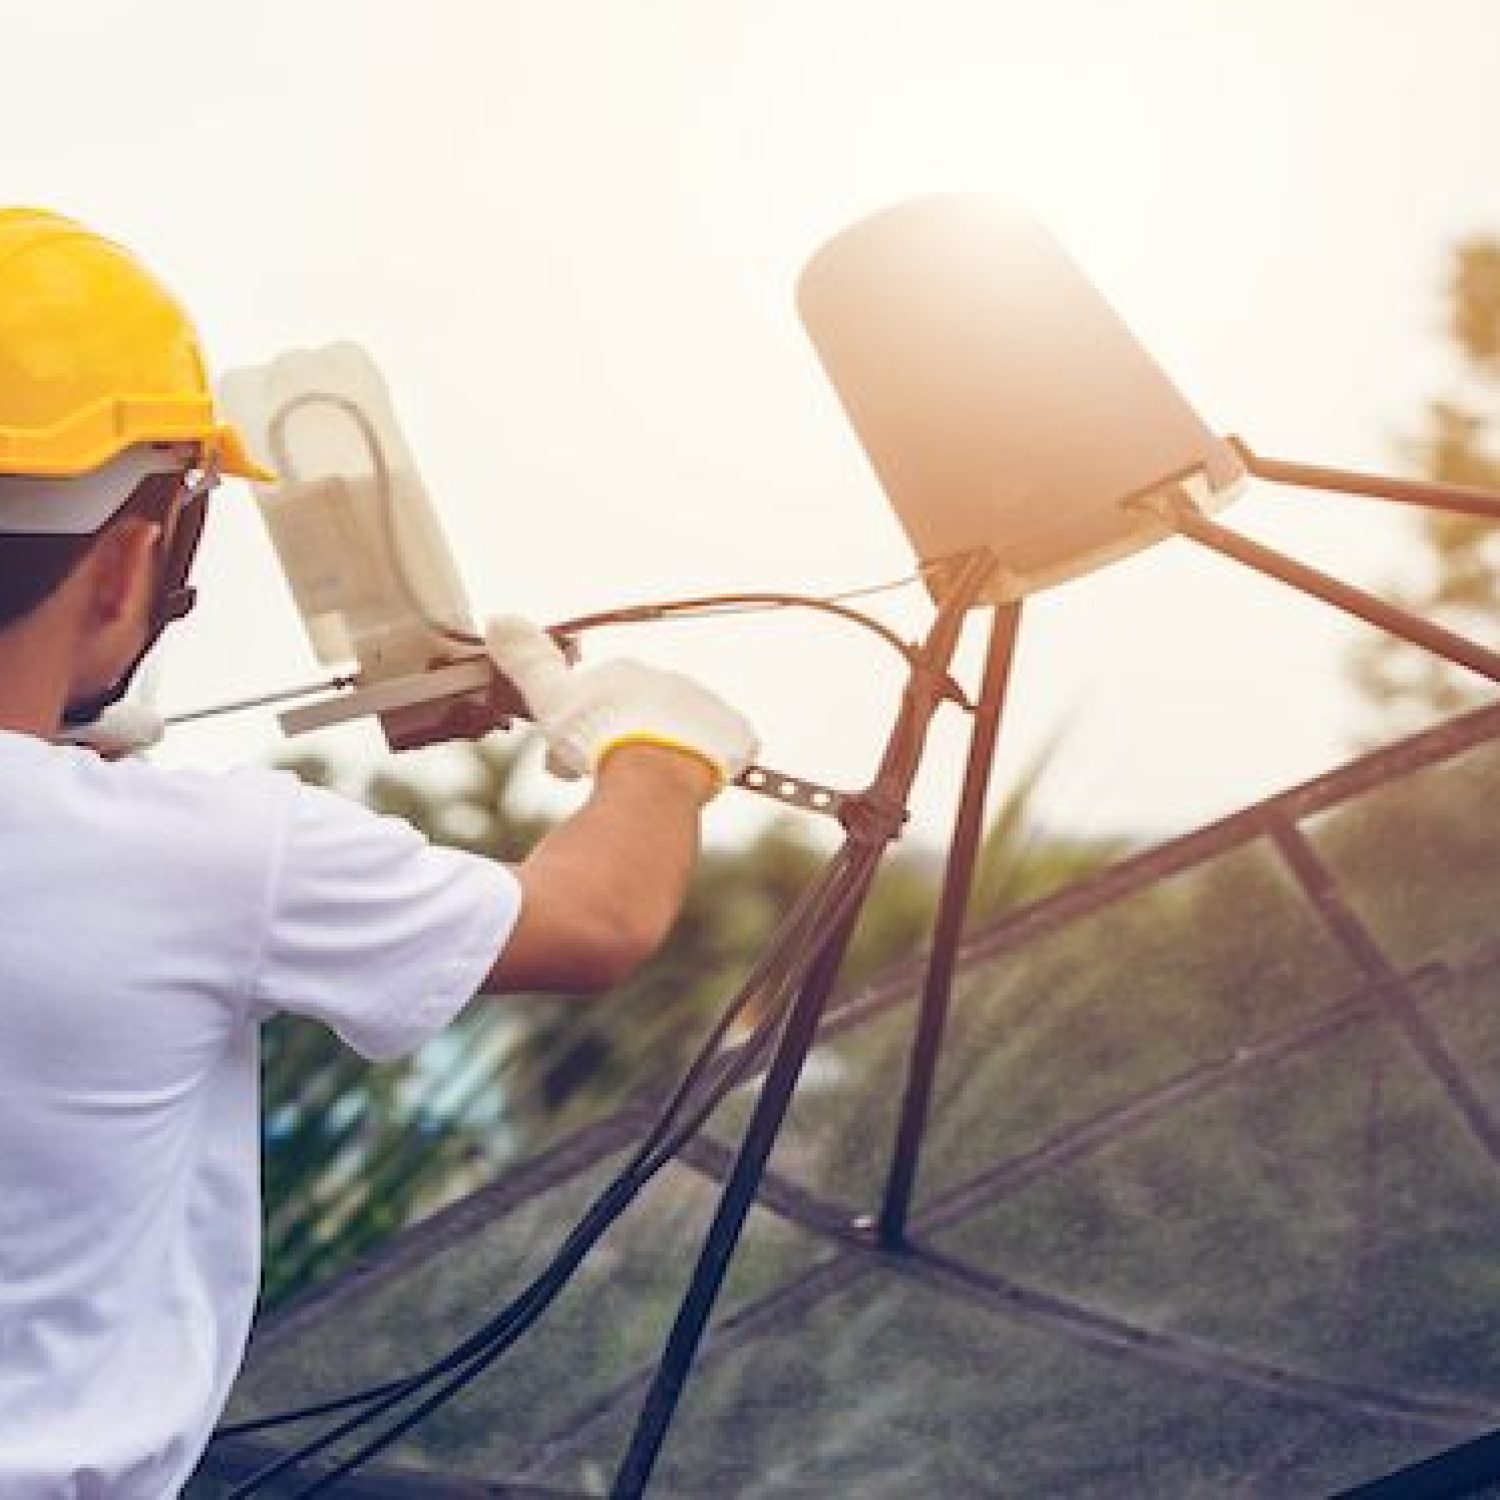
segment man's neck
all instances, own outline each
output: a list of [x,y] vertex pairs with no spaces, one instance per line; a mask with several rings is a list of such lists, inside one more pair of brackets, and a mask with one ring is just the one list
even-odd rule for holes
[[52,739],[58,732],[66,706],[68,690],[68,653],[56,630],[24,620],[0,632],[0,729]]

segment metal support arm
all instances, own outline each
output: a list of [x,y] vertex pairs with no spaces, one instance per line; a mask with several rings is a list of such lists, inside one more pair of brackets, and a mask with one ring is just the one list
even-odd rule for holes
[[1290,486],[1384,500],[1500,521],[1500,493],[1478,487],[1392,477],[1270,459],[1256,455],[1241,439],[1232,436],[1227,440],[1251,475]]
[[1500,684],[1500,654],[1469,639],[1296,560],[1203,516],[1192,504],[1178,497],[1155,496],[1131,504],[1163,520],[1172,530],[1253,569],[1325,602]]

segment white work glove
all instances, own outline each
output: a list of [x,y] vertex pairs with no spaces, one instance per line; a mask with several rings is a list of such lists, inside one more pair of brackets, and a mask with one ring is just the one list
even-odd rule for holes
[[499,670],[519,689],[549,745],[548,768],[565,780],[595,774],[613,749],[628,744],[656,744],[694,756],[712,769],[720,789],[749,766],[758,750],[757,736],[744,717],[707,689],[688,677],[625,659],[573,670],[554,640],[535,624],[514,615],[493,618],[486,627],[486,647]]
[[93,750],[103,758],[112,761],[141,753],[160,742],[164,735],[164,721],[157,713],[140,703],[123,701],[105,708],[95,719],[84,724],[65,727],[57,737],[59,743],[79,745]]

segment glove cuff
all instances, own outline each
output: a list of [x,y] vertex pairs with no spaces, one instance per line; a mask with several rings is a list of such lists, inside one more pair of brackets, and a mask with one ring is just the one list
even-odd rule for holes
[[618,749],[634,745],[654,746],[686,755],[696,760],[711,772],[714,779],[713,796],[723,790],[729,778],[725,766],[707,751],[666,735],[645,731],[630,731],[613,737],[603,744],[594,756],[593,775],[597,778],[611,755]]

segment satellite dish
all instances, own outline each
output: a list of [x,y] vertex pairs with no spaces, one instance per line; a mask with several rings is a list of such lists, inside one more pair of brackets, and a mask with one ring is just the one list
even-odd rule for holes
[[1247,473],[1232,447],[1208,429],[1107,302],[1044,228],[1000,197],[944,194],[899,204],[844,229],[812,258],[799,281],[798,302],[805,327],[917,555],[926,565],[983,547],[995,554],[1001,569],[984,595],[986,602],[1007,602],[1099,567],[1170,535],[1162,519],[1124,504],[1178,491],[1206,513],[1221,509],[1239,493]]

